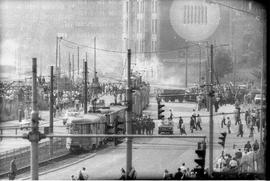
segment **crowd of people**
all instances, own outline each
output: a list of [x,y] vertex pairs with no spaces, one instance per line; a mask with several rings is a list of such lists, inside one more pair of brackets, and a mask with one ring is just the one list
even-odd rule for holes
[[[171,173],[167,170],[169,169],[165,169],[163,175],[163,180],[182,180],[197,179],[198,177],[198,175],[196,171],[194,170],[196,169],[191,169],[186,166],[185,163],[181,163],[183,164],[178,168],[177,167],[177,171],[175,173]],[[203,175],[206,175],[206,170],[204,174],[203,172]],[[200,177],[202,177],[201,175]]]
[[233,157],[231,153],[225,153],[223,150],[222,152],[216,163],[215,167],[215,171],[221,172],[226,172],[230,171],[234,172],[239,171],[245,172],[246,171],[255,171],[257,170],[257,166],[258,156],[253,155],[257,153],[258,153],[259,148],[259,144],[257,140],[255,140],[252,145],[249,140],[244,146],[243,149],[239,148],[238,149],[238,150],[235,149]]
[[155,124],[153,120],[150,115],[146,116],[148,115],[137,116],[139,115],[134,115],[133,119],[132,120],[132,134],[141,134],[152,135],[155,127]]

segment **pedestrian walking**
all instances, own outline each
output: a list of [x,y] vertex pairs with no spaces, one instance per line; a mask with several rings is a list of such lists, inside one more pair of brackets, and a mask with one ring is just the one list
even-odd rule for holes
[[250,131],[249,138],[253,138],[254,134],[254,128],[252,124],[250,127]]
[[15,180],[17,173],[16,158],[15,156],[13,160],[11,160],[10,164],[9,179],[10,180]]
[[251,151],[252,147],[250,143],[250,141],[247,141],[246,145],[245,143],[244,149],[248,150],[247,151],[247,152]]
[[252,146],[253,147],[253,151],[256,152],[257,152],[258,148],[259,150],[259,145],[257,139],[256,139]]
[[197,118],[196,124],[197,128],[200,128],[198,129],[202,130],[201,123],[202,121],[200,115],[198,113]]
[[243,124],[240,120],[239,127],[237,137],[239,136],[243,137]]
[[247,126],[248,124],[248,119],[250,115],[249,116],[249,111],[247,109],[245,112],[245,121]]
[[240,107],[237,107],[235,110],[235,125],[239,124],[240,120]]
[[185,125],[183,123],[181,129],[180,127],[181,131],[181,135],[185,134],[186,136],[187,134],[185,129]]
[[257,131],[260,132],[260,118],[257,118],[256,121]]
[[193,129],[195,128],[194,124],[195,126],[195,121],[192,115],[190,118],[190,129],[191,133],[193,133]]
[[226,118],[224,114],[224,112],[221,114],[223,115],[221,123],[221,128],[223,128],[223,125],[226,126]]
[[179,118],[178,127],[180,131],[180,136],[182,134],[181,129],[182,131],[181,127],[182,129],[183,120],[181,116]]
[[227,124],[228,134],[231,134],[231,121],[229,117],[227,117]]

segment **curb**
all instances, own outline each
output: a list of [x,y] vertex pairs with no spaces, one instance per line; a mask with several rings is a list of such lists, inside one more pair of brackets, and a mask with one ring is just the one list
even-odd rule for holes
[[[69,154],[67,153],[63,154],[62,154],[56,157],[51,158],[43,161],[38,163],[40,164],[38,165],[41,165],[54,160],[65,156]],[[20,171],[30,168],[30,165],[23,167],[18,170]],[[1,177],[5,175],[8,175],[9,172],[5,172],[7,173],[1,173],[0,175]]]
[[[95,153],[92,154],[84,158],[80,159],[77,161],[67,164],[57,168],[46,171],[39,173],[39,176],[47,174],[61,169],[71,166],[83,161],[93,157],[97,154]],[[27,180],[31,179],[30,176],[27,177],[19,179],[17,180]]]

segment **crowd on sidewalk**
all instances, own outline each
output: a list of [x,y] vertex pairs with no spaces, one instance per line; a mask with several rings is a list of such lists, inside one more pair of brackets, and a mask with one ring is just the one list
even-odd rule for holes
[[[249,140],[247,142],[241,150],[241,148],[235,149],[234,149],[234,153],[226,153],[222,151],[220,156],[217,161],[215,165],[215,171],[220,172],[237,172],[242,171],[240,172],[251,171],[257,171],[258,163],[259,155],[258,157],[259,144],[257,140],[256,140],[251,144]],[[235,148],[235,144],[234,147]]]

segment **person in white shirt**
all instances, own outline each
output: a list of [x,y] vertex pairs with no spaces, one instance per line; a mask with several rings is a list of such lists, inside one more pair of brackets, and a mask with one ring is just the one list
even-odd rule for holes
[[233,158],[229,163],[230,168],[233,169],[237,167],[238,165],[237,160],[236,162],[236,158]]

